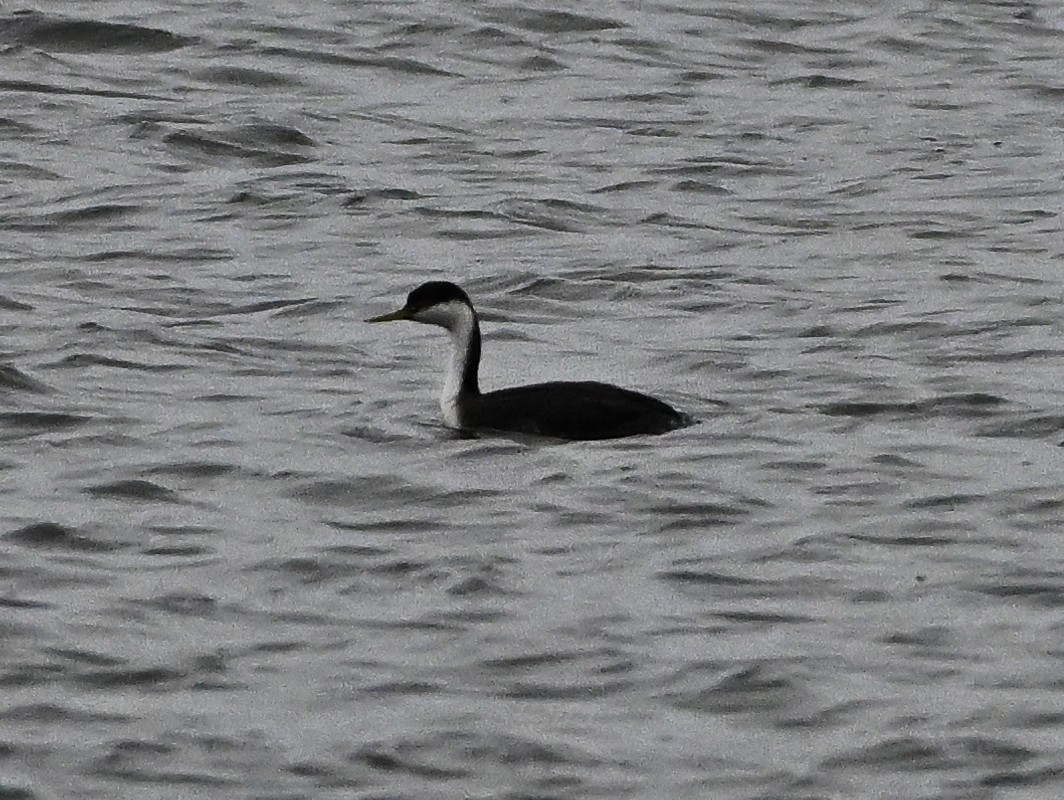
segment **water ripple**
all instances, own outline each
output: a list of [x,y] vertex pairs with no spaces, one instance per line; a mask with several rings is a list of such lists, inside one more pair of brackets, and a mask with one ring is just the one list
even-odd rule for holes
[[[0,797],[189,795],[221,796],[526,797],[773,797],[1053,795],[1061,724],[1058,633],[1064,570],[1053,533],[1064,524],[1060,321],[1059,38],[1064,19],[1050,4],[935,4],[918,10],[861,4],[615,4],[594,9],[483,4],[313,4],[283,13],[269,4],[143,3],[0,13],[4,60],[0,216],[4,229],[0,378],[0,643]],[[565,444],[452,433],[441,424],[435,394],[447,338],[419,325],[364,325],[429,278],[461,282],[482,312],[484,388],[554,380],[603,380],[662,395],[700,423],[655,440]]]

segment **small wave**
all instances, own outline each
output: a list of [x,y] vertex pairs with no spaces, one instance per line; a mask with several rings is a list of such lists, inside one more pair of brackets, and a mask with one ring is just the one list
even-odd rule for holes
[[379,56],[373,55],[357,56],[305,50],[285,47],[266,47],[261,51],[264,56],[280,56],[315,63],[352,67],[375,68],[411,75],[450,77],[456,74],[447,70],[435,67],[414,59],[389,56]]
[[494,21],[532,32],[557,34],[566,33],[585,33],[621,29],[627,27],[623,22],[565,11],[528,9],[529,8],[510,8],[496,11],[490,15]]
[[3,539],[28,547],[61,550],[106,552],[122,549],[126,546],[120,543],[104,541],[81,533],[74,529],[53,522],[41,522],[28,525],[3,535]]
[[89,417],[59,412],[0,412],[0,425],[20,430],[38,431],[43,432],[61,430],[78,426],[88,421]]
[[78,353],[65,357],[53,366],[60,368],[80,368],[92,366],[98,366],[148,372],[167,372],[184,369],[180,364],[150,364],[88,353]]
[[180,496],[174,491],[142,479],[132,479],[111,482],[88,487],[83,491],[95,497],[144,502],[164,502],[171,503],[180,502]]
[[196,40],[161,29],[127,24],[48,15],[34,11],[17,13],[0,19],[0,44],[19,45],[51,52],[80,53],[108,52],[113,53],[159,53],[184,47]]
[[820,412],[828,416],[867,417],[887,416],[900,417],[923,417],[943,414],[960,418],[977,418],[989,416],[993,411],[1006,403],[1004,398],[988,393],[974,392],[968,393],[944,395],[917,401],[888,401],[884,402],[870,401],[843,401],[830,403],[819,406]]
[[314,160],[311,156],[297,152],[284,152],[280,150],[254,146],[245,142],[229,140],[224,132],[217,134],[211,134],[186,131],[176,131],[163,136],[163,142],[176,153],[195,156],[220,164],[230,160],[245,162],[260,167],[277,167],[305,163]]
[[51,391],[48,386],[22,372],[15,367],[0,365],[0,391],[20,391],[41,394]]

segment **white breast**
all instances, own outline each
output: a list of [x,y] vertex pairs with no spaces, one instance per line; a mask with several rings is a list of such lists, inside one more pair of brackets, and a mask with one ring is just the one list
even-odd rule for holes
[[440,404],[444,422],[448,427],[457,428],[461,427],[457,401],[457,397],[448,397],[445,392],[441,397]]

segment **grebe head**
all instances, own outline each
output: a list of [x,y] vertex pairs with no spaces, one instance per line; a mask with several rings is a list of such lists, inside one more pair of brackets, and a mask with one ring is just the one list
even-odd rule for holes
[[439,326],[453,332],[470,326],[473,316],[473,308],[470,299],[462,289],[453,283],[445,281],[432,281],[421,285],[409,293],[405,306],[394,312],[365,320],[370,323],[406,320]]

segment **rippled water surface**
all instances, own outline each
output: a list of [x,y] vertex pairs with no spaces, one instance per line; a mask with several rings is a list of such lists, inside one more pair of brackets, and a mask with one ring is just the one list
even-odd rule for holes
[[[574,6],[485,2],[57,2],[0,11],[0,328],[0,798],[1052,798],[1064,791],[1064,554],[1062,278],[1064,15],[1054,4],[1011,2],[607,2]],[[701,422],[666,436],[572,444],[456,435],[442,426],[435,398],[446,338],[433,328],[364,325],[428,278],[459,281],[483,312],[486,389],[553,378],[606,380],[659,395]]]

